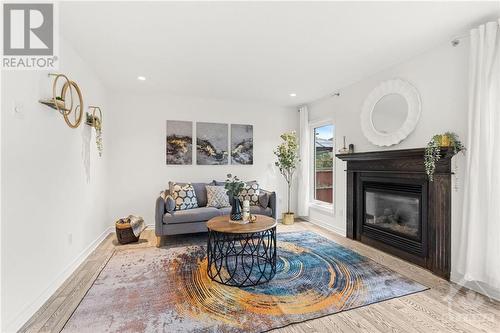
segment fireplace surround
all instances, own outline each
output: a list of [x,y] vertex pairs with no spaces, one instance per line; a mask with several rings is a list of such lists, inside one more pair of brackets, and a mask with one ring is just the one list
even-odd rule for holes
[[430,182],[425,172],[424,161],[424,148],[417,149],[393,150],[346,154],[338,154],[337,157],[347,162],[347,237],[364,243],[428,269],[442,278],[449,279],[450,272],[451,244],[451,153],[446,149],[442,150],[443,158],[437,163],[434,181]]

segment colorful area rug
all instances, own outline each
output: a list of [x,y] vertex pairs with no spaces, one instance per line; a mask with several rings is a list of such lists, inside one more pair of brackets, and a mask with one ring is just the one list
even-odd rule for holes
[[271,282],[255,287],[238,288],[225,286],[212,281],[206,275],[207,266],[205,246],[197,245],[172,248],[150,248],[116,251],[65,326],[62,332],[261,332],[299,322],[422,291],[427,288],[359,254],[311,232],[278,233],[278,253],[277,274]]

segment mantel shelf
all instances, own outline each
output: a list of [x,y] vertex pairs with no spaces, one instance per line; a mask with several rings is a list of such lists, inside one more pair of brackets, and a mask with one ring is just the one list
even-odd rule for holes
[[[387,150],[380,151],[364,152],[357,153],[337,154],[335,156],[340,159],[344,161],[359,161],[382,160],[407,159],[424,158],[425,154],[425,148],[415,148],[413,149]],[[442,158],[450,158],[453,156],[453,152],[451,148],[441,148],[441,152]]]

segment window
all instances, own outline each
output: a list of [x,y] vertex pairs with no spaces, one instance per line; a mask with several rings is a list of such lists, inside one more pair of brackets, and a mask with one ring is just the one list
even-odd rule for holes
[[313,172],[314,186],[313,190],[314,200],[327,204],[333,204],[333,169],[334,147],[334,126],[330,124],[317,127],[313,127],[314,143],[313,155],[314,160],[313,165]]

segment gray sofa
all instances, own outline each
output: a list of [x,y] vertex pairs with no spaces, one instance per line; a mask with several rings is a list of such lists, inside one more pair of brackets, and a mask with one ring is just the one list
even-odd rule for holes
[[[170,194],[168,189],[162,192],[156,201],[155,218],[155,231],[157,238],[157,246],[160,246],[161,236],[194,233],[207,231],[206,222],[210,219],[217,216],[230,214],[231,207],[217,208],[211,207],[207,207],[207,195],[205,186],[210,185],[223,185],[223,182],[213,181],[209,183],[192,183],[197,199],[199,208],[184,210],[174,210],[168,213],[166,205],[166,197]],[[260,189],[260,193],[267,193],[269,199],[267,207],[257,206],[251,206],[249,211],[253,214],[258,214],[270,216],[276,219],[276,193]]]

